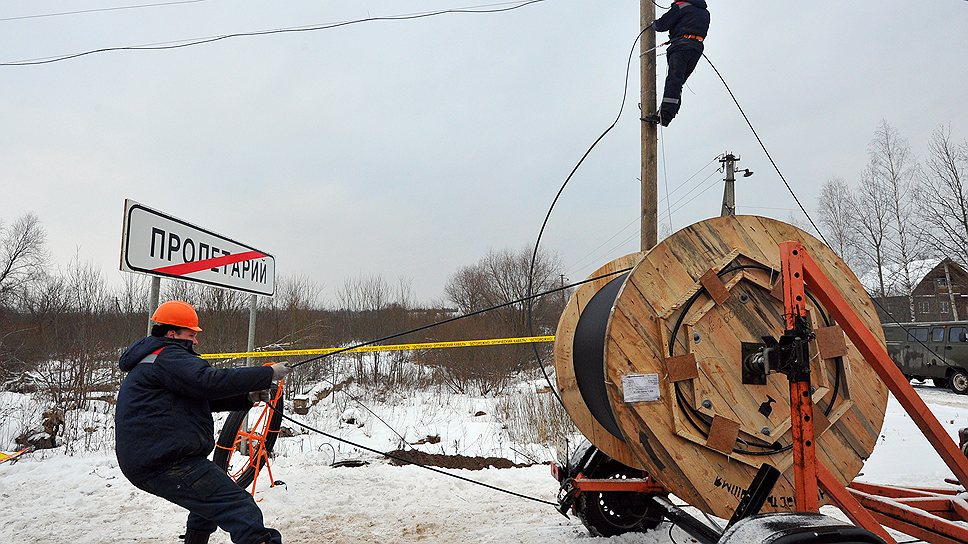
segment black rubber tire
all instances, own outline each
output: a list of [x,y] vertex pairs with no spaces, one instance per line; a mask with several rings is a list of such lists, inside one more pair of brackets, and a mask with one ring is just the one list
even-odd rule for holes
[[935,387],[942,388],[949,388],[949,380],[946,378],[932,378],[932,382]]
[[[574,505],[574,511],[592,536],[610,537],[632,532],[646,532],[656,528],[663,519],[663,510],[650,499],[654,494],[628,492],[585,492],[578,496]],[[594,479],[613,479],[642,478],[642,471],[633,469],[613,460],[609,460],[599,465],[594,471],[584,476]]]
[[[248,411],[230,412],[219,434],[215,451],[213,455],[213,462],[222,469],[227,471],[229,467],[230,454],[243,424]],[[278,437],[284,409],[284,400],[280,397],[278,404],[274,408],[269,419],[265,443],[266,453],[271,455],[275,442]],[[248,487],[253,481],[257,469],[256,465],[250,465],[234,479],[240,487]],[[277,386],[273,385],[270,390],[272,398],[276,397]],[[260,458],[258,469],[262,468],[264,460]]]
[[952,391],[959,394],[968,394],[968,372],[958,367],[957,369],[953,370],[949,377],[949,386]]

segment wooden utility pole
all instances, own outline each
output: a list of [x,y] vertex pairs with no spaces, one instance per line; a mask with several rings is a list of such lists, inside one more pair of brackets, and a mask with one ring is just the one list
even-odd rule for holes
[[[641,250],[646,251],[657,245],[657,138],[658,128],[656,124],[641,121],[640,137],[641,143]],[[641,118],[656,112],[657,97],[656,92],[656,35],[651,27],[655,19],[655,4],[650,0],[640,0],[640,30],[644,31],[641,37],[640,60],[640,76],[641,83],[640,108]]]

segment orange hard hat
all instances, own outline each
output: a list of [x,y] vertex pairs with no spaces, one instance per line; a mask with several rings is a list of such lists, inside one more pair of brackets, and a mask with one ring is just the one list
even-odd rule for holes
[[161,304],[154,313],[151,318],[154,322],[161,324],[166,324],[189,329],[198,332],[203,331],[198,326],[199,321],[196,311],[189,303],[179,300],[172,300]]

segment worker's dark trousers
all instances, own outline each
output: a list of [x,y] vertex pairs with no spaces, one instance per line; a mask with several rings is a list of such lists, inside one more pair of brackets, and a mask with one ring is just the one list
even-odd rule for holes
[[187,529],[209,534],[220,528],[229,533],[234,544],[257,544],[265,542],[282,544],[280,532],[264,527],[262,513],[250,494],[234,482],[226,473],[207,458],[192,458],[180,462],[160,475],[136,485],[140,488],[189,510]]
[[660,118],[663,126],[667,126],[677,114],[681,105],[682,88],[686,81],[693,71],[702,55],[703,49],[703,44],[697,40],[684,38],[679,38],[667,49],[668,72],[665,83],[663,100],[660,109]]

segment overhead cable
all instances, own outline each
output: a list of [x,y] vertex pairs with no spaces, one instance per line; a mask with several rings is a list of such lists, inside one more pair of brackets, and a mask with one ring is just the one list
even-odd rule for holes
[[[719,71],[703,52],[703,56],[713,69],[724,85],[762,149],[802,212],[820,238],[827,247],[831,246],[823,234],[797,196],[777,165],[729,86]],[[876,297],[870,297],[874,303],[893,323],[897,325],[911,338],[931,353],[937,356],[943,364],[949,367],[953,367],[943,356],[912,335],[908,329],[896,318],[890,312]]]
[[703,52],[703,57],[711,67],[724,85],[730,96],[745,120],[759,144],[787,189],[804,215],[821,238],[826,245],[830,245],[825,238],[822,232],[813,220],[786,179],[771,155],[731,89],[719,71],[707,56]]
[[[585,160],[602,139],[616,126],[623,113],[628,94],[628,85],[632,60],[635,53],[635,48],[643,34],[652,28],[653,24],[651,23],[640,31],[634,40],[629,54],[625,74],[625,80],[620,108],[615,119],[594,141],[584,153],[567,176],[557,192],[545,216],[536,239],[529,267],[527,292],[530,296],[534,287],[534,271],[541,239],[553,211],[564,190]],[[536,346],[532,344],[533,352],[542,373],[552,392],[561,406],[565,406],[545,367],[544,363]],[[527,316],[528,328],[532,336],[534,335],[533,304],[529,297],[527,307]],[[665,44],[661,44],[639,54],[651,52]]]
[[29,66],[54,63],[89,55],[114,51],[168,50],[189,47],[234,38],[300,32],[309,32],[325,30],[362,23],[378,21],[395,21],[416,19],[448,14],[484,14],[510,11],[548,0],[527,0],[522,2],[515,2],[510,7],[492,8],[488,6],[498,6],[510,4],[509,2],[502,3],[400,15],[371,17],[334,23],[236,33],[192,39],[131,46],[108,47],[60,56],[1,63],[0,66]]
[[121,6],[106,8],[97,8],[73,11],[29,15],[0,18],[0,22],[6,21],[32,19],[82,14],[97,12],[104,12],[124,10],[185,4],[198,3],[207,1],[209,0],[180,0],[176,1]]

